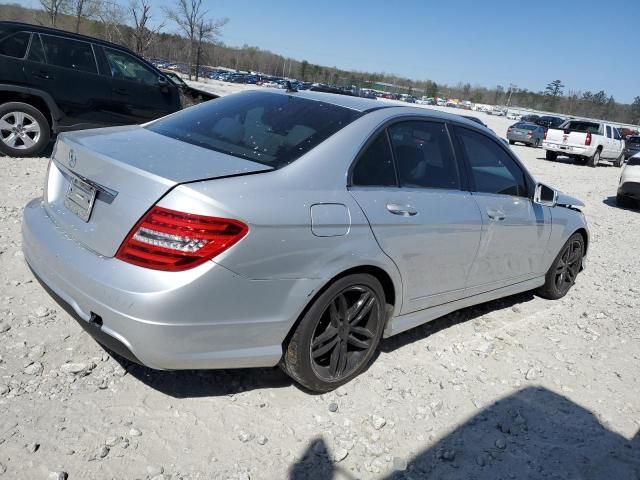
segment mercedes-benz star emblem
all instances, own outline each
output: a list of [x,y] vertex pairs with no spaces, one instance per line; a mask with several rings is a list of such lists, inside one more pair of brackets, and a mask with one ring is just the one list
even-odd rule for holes
[[68,163],[71,168],[74,168],[76,165],[77,161],[76,156],[72,148],[69,152],[68,157]]

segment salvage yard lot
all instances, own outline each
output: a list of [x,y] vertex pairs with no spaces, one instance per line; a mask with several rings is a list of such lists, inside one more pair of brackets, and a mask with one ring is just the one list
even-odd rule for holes
[[[640,211],[616,208],[615,195],[620,169],[606,165],[593,169],[564,161],[547,162],[543,150],[515,145],[514,150],[537,179],[585,201],[591,233],[587,269],[566,297],[555,302],[524,294],[466,309],[382,342],[382,352],[367,372],[335,392],[315,396],[298,389],[278,368],[195,372],[158,372],[110,357],[35,282],[21,255],[20,225],[22,208],[29,199],[41,195],[47,160],[0,158],[0,442],[0,479],[46,479],[51,472],[66,471],[70,480],[150,478],[180,479],[349,478],[519,479],[524,478],[640,478],[640,253]],[[513,121],[477,113],[501,137]]]

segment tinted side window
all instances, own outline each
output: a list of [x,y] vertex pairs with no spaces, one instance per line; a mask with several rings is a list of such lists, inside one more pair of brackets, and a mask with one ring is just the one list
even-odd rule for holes
[[612,138],[611,128],[608,124],[606,127],[606,135],[608,138]]
[[368,186],[396,186],[396,182],[391,153],[385,132],[382,132],[360,157],[353,171],[352,178],[353,185]]
[[23,58],[25,57],[31,34],[27,32],[19,32],[0,39],[0,54],[3,55],[16,58]]
[[527,196],[527,190],[523,171],[509,155],[494,141],[485,135],[480,133],[463,128],[458,128],[457,131],[462,147],[470,165],[472,178],[475,184],[475,190],[479,192],[520,196]]
[[409,121],[395,124],[388,128],[397,167],[400,186],[407,187],[458,189],[460,186],[456,162],[453,156],[447,131],[444,124],[432,122]]
[[45,35],[41,35],[48,64],[80,71],[92,73],[97,73],[96,61],[90,43],[55,36]]
[[104,48],[108,63],[113,77],[137,82],[149,85],[158,85],[158,74],[147,67],[136,59],[122,52],[114,50],[108,48]]
[[34,34],[32,39],[27,58],[28,60],[38,62],[45,63],[44,49],[43,48],[42,43],[38,34]]
[[623,139],[622,138],[618,129],[617,128],[613,128],[613,131],[614,139],[619,140]]

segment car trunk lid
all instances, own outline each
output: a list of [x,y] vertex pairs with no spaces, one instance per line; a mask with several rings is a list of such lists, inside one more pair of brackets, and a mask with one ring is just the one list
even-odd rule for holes
[[181,142],[150,131],[142,127],[135,126],[83,131],[60,135],[48,171],[45,192],[45,207],[50,216],[66,235],[99,254],[108,257],[114,256],[125,237],[140,218],[170,190],[178,184],[209,179],[270,171],[272,167]]

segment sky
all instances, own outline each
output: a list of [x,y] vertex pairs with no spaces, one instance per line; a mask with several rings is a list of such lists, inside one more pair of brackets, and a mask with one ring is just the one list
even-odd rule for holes
[[[604,90],[618,101],[627,103],[640,94],[640,63],[636,60],[640,45],[638,30],[639,0],[619,0],[612,2],[597,0],[539,0],[535,2],[494,0],[397,0],[393,1],[371,0],[203,0],[213,19],[226,17],[230,20],[223,30],[221,40],[229,46],[253,45],[289,57],[323,65],[365,71],[392,73],[417,80],[428,79],[452,85],[462,82],[489,87],[514,85],[536,91],[542,90],[552,80],[561,79],[566,90],[593,91]],[[154,8],[154,20],[161,22],[163,15],[160,7],[170,5],[175,0],[150,0]],[[39,0],[24,0],[27,6],[37,6]],[[115,0],[125,5],[128,0]]]

